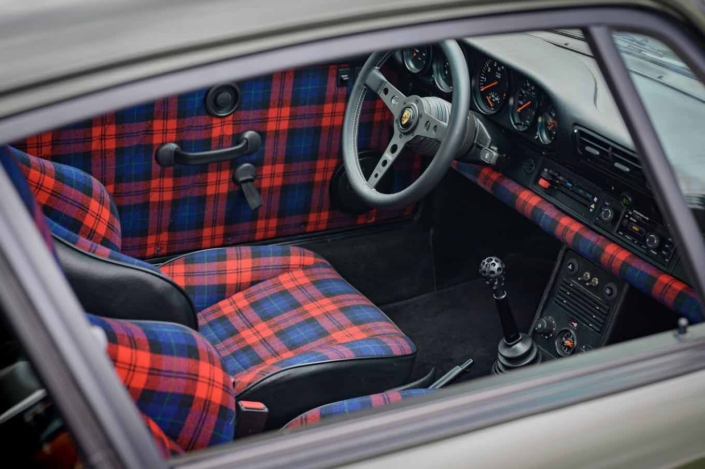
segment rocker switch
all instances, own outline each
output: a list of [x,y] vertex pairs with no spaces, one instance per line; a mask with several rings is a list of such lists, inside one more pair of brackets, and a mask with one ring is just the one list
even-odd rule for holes
[[251,210],[258,210],[262,205],[262,201],[259,193],[253,184],[256,177],[256,168],[250,163],[244,163],[236,168],[233,174],[233,181],[241,188]]

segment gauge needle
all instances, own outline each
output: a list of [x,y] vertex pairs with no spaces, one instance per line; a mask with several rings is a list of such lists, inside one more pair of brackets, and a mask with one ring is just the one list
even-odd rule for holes
[[517,113],[521,112],[524,109],[532,103],[532,101],[528,101],[517,109]]
[[481,88],[480,91],[484,91],[498,84],[498,81],[496,81],[494,82],[489,84]]
[[486,96],[486,99],[490,106],[491,107],[493,108],[494,107],[493,103],[489,97],[490,96]]

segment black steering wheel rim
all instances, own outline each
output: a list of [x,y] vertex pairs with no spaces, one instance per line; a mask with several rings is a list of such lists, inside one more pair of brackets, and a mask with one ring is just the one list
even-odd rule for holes
[[[464,54],[456,41],[448,40],[439,44],[449,63],[454,87],[450,116],[447,123],[438,120],[425,111],[421,98],[417,96],[406,97],[387,81],[379,70],[393,53],[389,52],[375,52],[368,58],[353,86],[346,110],[343,126],[343,158],[347,175],[353,190],[369,207],[388,208],[408,206],[418,201],[436,187],[452,164],[466,137],[468,116],[470,105],[470,78]],[[366,179],[359,164],[357,144],[359,120],[363,101],[370,90],[376,93],[387,105],[395,118],[393,138],[378,165],[381,178],[391,166],[405,144],[417,135],[437,139],[441,146],[422,175],[410,185],[401,191],[393,194],[385,194],[375,191],[377,168],[370,179]],[[411,129],[402,127],[402,113],[407,113],[412,116],[404,118],[407,122],[414,118]],[[433,130],[439,128],[438,133]]]

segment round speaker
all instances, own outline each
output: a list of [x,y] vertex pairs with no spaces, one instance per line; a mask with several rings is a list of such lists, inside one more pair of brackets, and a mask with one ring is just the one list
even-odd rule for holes
[[222,84],[211,88],[206,95],[205,102],[206,109],[209,114],[218,117],[224,117],[233,113],[238,107],[240,100],[240,89],[234,84]]

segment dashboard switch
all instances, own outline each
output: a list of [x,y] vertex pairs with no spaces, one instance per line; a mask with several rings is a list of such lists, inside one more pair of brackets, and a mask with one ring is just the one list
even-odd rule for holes
[[543,178],[539,178],[538,181],[538,185],[543,188],[545,189],[549,189],[551,186],[550,182],[547,180]]

